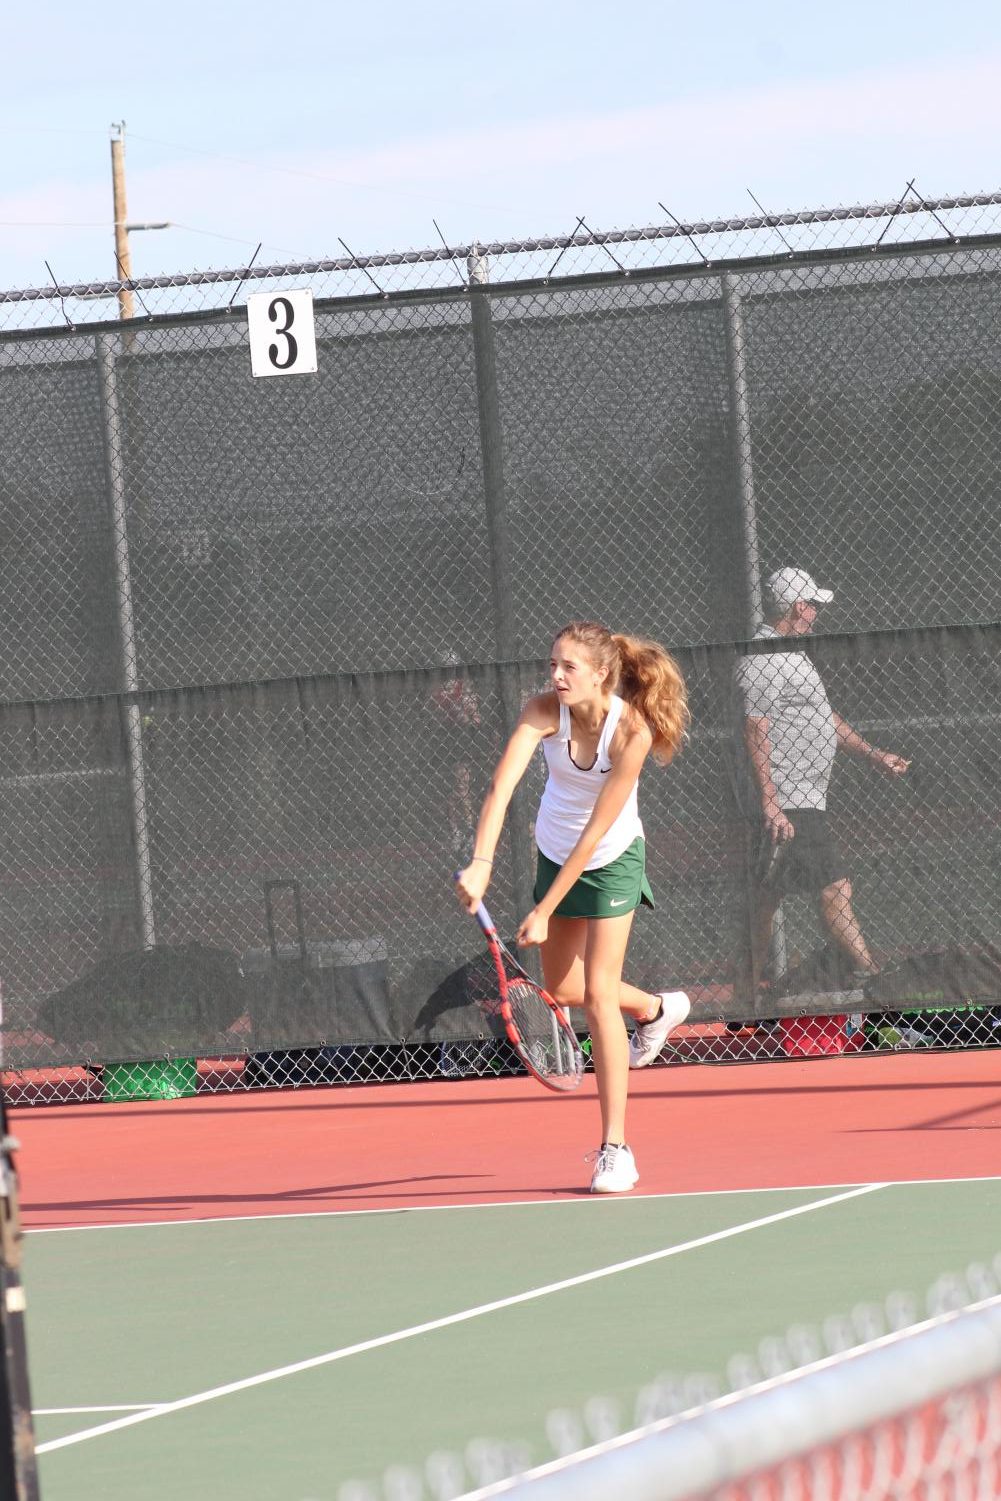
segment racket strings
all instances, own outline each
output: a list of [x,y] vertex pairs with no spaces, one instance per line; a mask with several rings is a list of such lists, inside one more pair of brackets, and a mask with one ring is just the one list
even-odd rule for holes
[[583,1063],[577,1045],[567,1026],[563,1024],[532,983],[516,975],[508,980],[508,1002],[512,1020],[521,1038],[521,1045],[528,1056],[528,1060],[537,1074],[552,1081],[564,1079],[575,1082],[583,1071]]
[[520,978],[515,978],[508,981],[508,1000],[514,1020],[523,1038],[548,1041],[553,1035],[554,1014],[532,984]]

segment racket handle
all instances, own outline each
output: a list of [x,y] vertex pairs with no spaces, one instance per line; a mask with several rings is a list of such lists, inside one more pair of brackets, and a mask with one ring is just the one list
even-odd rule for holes
[[[495,927],[488,911],[482,901],[473,914],[485,934],[489,934],[495,932]],[[455,871],[453,879],[457,882],[462,873],[461,871]]]

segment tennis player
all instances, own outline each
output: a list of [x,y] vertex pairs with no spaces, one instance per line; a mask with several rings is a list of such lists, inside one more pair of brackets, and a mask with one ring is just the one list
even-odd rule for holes
[[[638,1182],[636,1163],[624,1136],[629,1069],[650,1065],[691,1008],[684,992],[647,993],[623,982],[622,971],[635,909],[654,904],[645,872],[645,845],[637,801],[637,781],[648,755],[667,765],[681,744],[689,717],[685,685],[677,664],[659,644],[612,632],[595,621],[567,624],[554,641],[550,665],[552,689],[529,700],[496,768],[481,809],[473,857],[456,881],[459,900],[474,912],[488,888],[494,856],[511,797],[541,742],[549,773],[534,829],[539,854],[533,906],[516,935],[520,946],[540,945],[546,988],[564,1006],[583,1006],[588,1021],[601,1111],[601,1144],[595,1155],[591,1192],[626,1192]],[[635,1019],[630,1039],[622,1013]]]

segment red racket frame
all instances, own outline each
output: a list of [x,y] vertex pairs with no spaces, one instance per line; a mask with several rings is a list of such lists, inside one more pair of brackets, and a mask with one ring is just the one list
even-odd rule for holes
[[[529,1072],[545,1087],[557,1093],[568,1093],[580,1086],[585,1070],[585,1058],[578,1039],[563,1008],[544,988],[537,984],[502,942],[486,906],[481,903],[474,914],[484,935],[497,972],[499,991],[499,1012],[508,1040]],[[560,1040],[572,1065],[571,1070],[564,1074],[549,1074],[539,1069],[532,1056],[530,1046],[523,1040],[512,1011],[508,993],[510,981],[505,968],[505,958],[524,983],[528,984],[549,1008]]]

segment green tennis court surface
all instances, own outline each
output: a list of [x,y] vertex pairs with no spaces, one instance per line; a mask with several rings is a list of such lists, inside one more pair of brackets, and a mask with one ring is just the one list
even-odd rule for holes
[[378,1482],[391,1463],[420,1465],[434,1450],[462,1450],[474,1437],[527,1442],[534,1461],[550,1455],[543,1420],[554,1407],[580,1409],[594,1396],[616,1397],[629,1412],[640,1388],[662,1374],[723,1373],[729,1356],[754,1350],[761,1339],[903,1290],[920,1299],[939,1274],[994,1258],[1001,1236],[1001,1180],[986,1179],[528,1204],[233,1220],[30,1233],[25,1253],[33,1391],[44,1501],[151,1501],[182,1496],[249,1501],[325,1501],[352,1477]]

